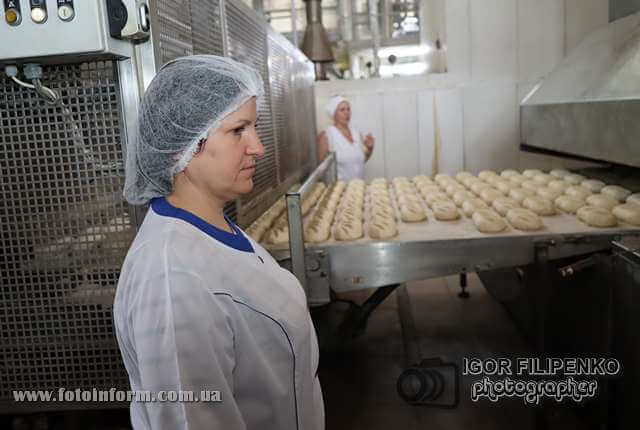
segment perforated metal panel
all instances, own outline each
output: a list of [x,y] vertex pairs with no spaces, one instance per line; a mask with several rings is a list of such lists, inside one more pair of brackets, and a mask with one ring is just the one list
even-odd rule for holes
[[128,207],[122,198],[123,175],[123,153],[121,144],[122,116],[117,70],[112,61],[45,67],[43,83],[61,94],[65,107],[52,107],[37,97],[35,91],[18,86],[5,78],[0,83],[0,173],[2,180],[0,191],[0,277],[0,410],[13,404],[11,389],[93,388],[126,387],[127,379],[113,333],[111,308],[120,267],[135,233],[129,221]]
[[193,50],[194,54],[202,54],[223,55],[224,53],[221,19],[220,0],[191,0],[191,11],[193,34]]
[[313,87],[315,80],[315,73],[313,63],[300,53],[293,62],[293,93],[295,100],[296,109],[293,118],[296,125],[296,130],[297,142],[299,149],[299,163],[301,171],[309,171],[315,159],[315,152],[316,138],[315,107],[315,100]]
[[153,31],[156,60],[156,65],[160,66],[178,57],[189,55],[193,55],[193,38],[191,20],[190,0],[156,0],[154,5],[152,5],[152,27]]
[[274,123],[274,127],[277,138],[279,173],[279,178],[285,178],[295,173],[299,166],[299,148],[297,144],[295,133],[296,123],[291,120],[295,114],[294,98],[291,89],[292,76],[289,65],[289,58],[286,52],[272,36],[268,38],[269,53],[269,74],[271,78],[271,89]]
[[267,64],[268,51],[267,44],[267,32],[263,25],[253,17],[251,12],[244,4],[237,2],[225,2],[225,9],[228,38],[228,55],[236,60],[254,67],[262,76],[265,83],[265,96],[260,98],[258,104],[258,112],[259,122],[257,130],[262,143],[265,148],[265,155],[257,160],[253,191],[242,198],[243,205],[262,193],[277,186],[278,182],[277,150],[272,121],[271,91],[268,83],[270,82]]

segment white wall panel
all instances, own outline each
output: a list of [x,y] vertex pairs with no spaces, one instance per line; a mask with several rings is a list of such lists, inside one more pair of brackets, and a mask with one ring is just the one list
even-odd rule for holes
[[376,92],[365,94],[354,94],[346,96],[351,101],[352,113],[352,124],[364,135],[371,133],[375,140],[375,144],[374,151],[371,157],[365,165],[365,179],[370,180],[376,177],[385,176],[385,171],[387,147],[387,141],[384,128],[385,118],[382,93]]
[[417,95],[417,122],[418,130],[419,174],[432,175],[432,164],[434,153],[434,106],[435,90],[421,90]]
[[441,140],[441,156],[439,170],[444,173],[455,173],[464,169],[464,131],[462,90],[458,89],[453,89],[449,90],[436,90],[436,102],[437,116],[440,128]]
[[516,2],[512,0],[475,0],[470,2],[471,18],[471,71],[473,81],[484,80],[517,79],[516,34]]
[[447,69],[449,73],[465,76],[470,76],[471,56],[471,47],[470,18],[469,14],[470,10],[470,5],[469,0],[447,0],[445,3],[445,42],[447,49]]
[[413,176],[419,173],[419,161],[417,115],[417,94],[413,91],[403,91],[401,92],[387,92],[383,96],[385,155],[385,176],[389,178],[397,176]]
[[465,169],[476,173],[481,170],[486,169],[500,170],[518,165],[519,140],[518,123],[518,112],[516,88],[514,84],[495,83],[464,88],[464,115]]
[[585,36],[594,30],[608,23],[609,9],[609,0],[565,0],[566,16],[566,37],[565,42],[566,50],[565,55],[571,51]]
[[518,34],[518,75],[519,81],[527,81],[539,78],[550,72],[561,60],[564,54],[564,1],[552,0],[518,0],[517,30]]

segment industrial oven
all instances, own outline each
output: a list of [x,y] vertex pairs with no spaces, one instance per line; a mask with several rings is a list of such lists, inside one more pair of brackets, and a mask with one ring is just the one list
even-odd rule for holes
[[127,388],[128,381],[112,327],[112,304],[120,267],[146,208],[129,206],[122,198],[126,141],[135,138],[135,121],[139,98],[159,67],[176,57],[194,54],[226,55],[257,68],[265,81],[265,96],[257,103],[260,120],[258,131],[266,153],[258,162],[253,193],[226,206],[225,213],[242,226],[251,222],[295,182],[307,175],[314,161],[315,119],[313,96],[314,66],[297,48],[271,29],[257,13],[238,0],[4,0],[0,25],[0,219],[1,223],[0,246],[0,412],[100,408],[111,408],[127,404],[13,402],[12,390],[94,389]]

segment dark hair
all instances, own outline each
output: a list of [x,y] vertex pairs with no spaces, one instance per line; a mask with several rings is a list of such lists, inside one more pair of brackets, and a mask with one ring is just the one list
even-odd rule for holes
[[204,147],[204,146],[206,142],[206,138],[202,138],[198,143],[195,151],[194,152],[194,156],[200,153]]

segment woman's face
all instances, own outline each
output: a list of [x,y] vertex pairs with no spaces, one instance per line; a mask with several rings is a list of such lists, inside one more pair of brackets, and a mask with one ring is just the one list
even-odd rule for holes
[[336,123],[345,125],[348,124],[351,118],[351,110],[350,105],[347,101],[343,101],[337,106],[336,112],[334,116]]
[[207,194],[215,198],[227,201],[233,200],[242,194],[249,193],[253,187],[252,177],[255,173],[256,159],[264,155],[264,148],[256,132],[257,113],[256,108],[256,98],[253,97],[234,112],[223,119],[220,126],[214,133],[210,133],[200,150],[192,159],[185,170],[191,182]]

